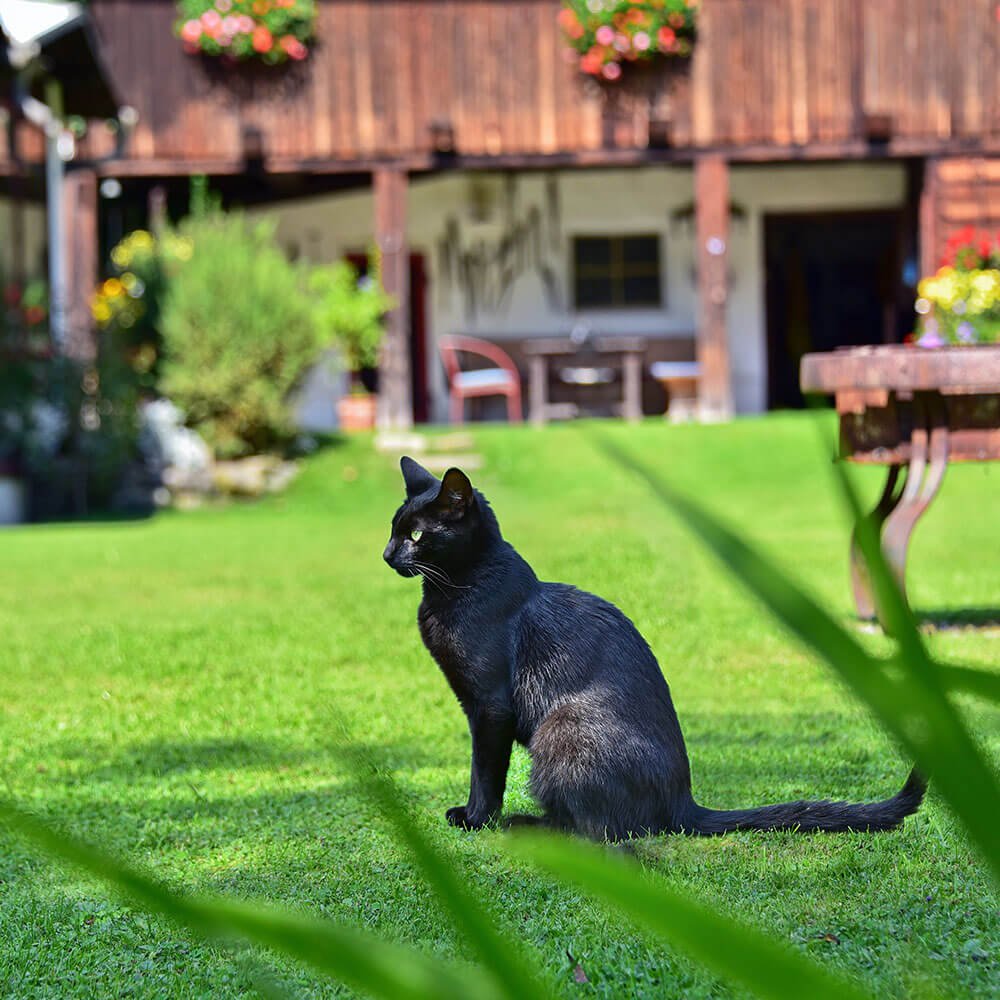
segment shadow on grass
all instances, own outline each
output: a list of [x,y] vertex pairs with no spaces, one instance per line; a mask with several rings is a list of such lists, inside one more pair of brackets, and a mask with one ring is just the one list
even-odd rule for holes
[[[71,764],[82,764],[72,770],[74,783],[127,781],[209,771],[237,771],[247,769],[274,769],[287,770],[323,762],[330,763],[330,774],[342,773],[344,769],[334,748],[320,745],[302,746],[294,744],[252,739],[210,739],[190,742],[161,740],[129,745],[57,742],[45,748],[42,755],[52,754]],[[402,771],[441,766],[443,762],[421,746],[400,742],[365,745],[365,752],[392,769]]]
[[984,607],[982,608],[935,609],[915,609],[915,616],[921,628],[937,631],[988,629],[1000,629],[1000,607]]

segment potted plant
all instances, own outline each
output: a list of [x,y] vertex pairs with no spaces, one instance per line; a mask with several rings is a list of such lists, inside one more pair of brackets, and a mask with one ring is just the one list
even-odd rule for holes
[[591,0],[564,0],[558,19],[565,39],[571,50],[569,57],[583,73],[602,81],[613,82],[621,79],[625,66],[650,64],[659,60],[690,57],[695,38],[700,0],[606,0],[596,4]]
[[970,226],[957,232],[949,239],[938,272],[920,281],[915,309],[918,317],[917,328],[910,340],[918,346],[926,348],[997,343],[1000,339],[1000,235],[977,232]]
[[317,14],[316,0],[178,0],[178,17],[174,29],[186,52],[224,60],[232,64],[258,60],[265,65],[274,66],[306,60],[314,37]]
[[383,316],[395,303],[382,289],[377,266],[372,266],[368,275],[360,276],[355,268],[345,260],[330,265],[316,268],[310,276],[310,289],[315,297],[315,315],[323,337],[330,336],[339,350],[350,374],[350,393],[339,400],[337,405],[338,419],[341,429],[348,431],[374,428],[377,405],[374,376],[380,346],[385,333]]

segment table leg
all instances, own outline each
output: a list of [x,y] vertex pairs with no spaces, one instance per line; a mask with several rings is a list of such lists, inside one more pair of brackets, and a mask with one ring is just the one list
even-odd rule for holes
[[547,410],[547,359],[542,355],[533,355],[530,361],[530,418],[533,424],[540,426],[546,422]]
[[623,390],[622,413],[626,420],[633,421],[640,421],[642,416],[641,395],[642,354],[634,353],[625,353],[623,361]]
[[887,520],[883,537],[883,547],[888,564],[905,596],[905,575],[908,546],[913,529],[939,491],[947,467],[949,450],[947,413],[944,401],[934,395],[925,400],[918,395],[913,402],[915,423],[911,441],[911,459],[906,486],[899,504]]
[[[876,617],[873,590],[869,572],[858,541],[858,530],[856,526],[851,536],[850,559],[852,587],[858,617],[863,620],[872,620]],[[867,517],[874,529],[877,538],[881,533],[882,526],[887,518],[897,506],[902,496],[904,479],[900,480],[901,465],[893,465],[889,467],[886,481],[877,505]]]

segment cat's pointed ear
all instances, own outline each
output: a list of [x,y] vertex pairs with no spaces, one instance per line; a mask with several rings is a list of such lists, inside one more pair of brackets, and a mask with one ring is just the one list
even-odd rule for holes
[[471,506],[474,501],[474,493],[472,485],[468,478],[460,469],[452,467],[448,470],[443,477],[440,491],[436,502],[438,507],[443,510],[459,516],[463,515]]
[[400,461],[400,465],[406,489],[407,498],[411,499],[425,492],[438,485],[437,479],[427,470],[418,463],[408,456],[403,456]]

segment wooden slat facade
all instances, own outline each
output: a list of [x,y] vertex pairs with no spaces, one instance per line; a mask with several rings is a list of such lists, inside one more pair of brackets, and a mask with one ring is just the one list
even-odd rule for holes
[[922,224],[928,242],[921,264],[923,273],[930,273],[937,268],[946,240],[957,231],[971,225],[975,228],[995,232],[1000,230],[1000,159],[981,157],[949,157],[931,159],[926,166],[925,188],[927,192],[926,218]]
[[[173,0],[90,0],[116,84],[140,115],[128,163],[118,171],[167,175],[196,169],[222,173],[242,170],[244,130],[258,129],[264,140],[269,170],[338,170],[386,159],[404,160],[417,169],[427,163],[428,125],[442,118],[452,124],[457,152],[465,158],[602,157],[646,154],[650,118],[671,120],[673,150],[658,154],[667,157],[717,149],[732,159],[866,156],[865,115],[890,115],[893,135],[885,154],[918,155],[960,151],[962,144],[1000,151],[1000,25],[993,0],[705,0],[693,59],[662,78],[654,92],[636,93],[620,86],[604,89],[586,80],[569,61],[555,21],[559,0],[321,0],[317,46],[306,62],[289,70],[226,73],[184,53],[171,31],[177,13]],[[108,139],[94,135],[89,152],[108,152]],[[5,137],[0,140],[0,170],[7,154]]]

